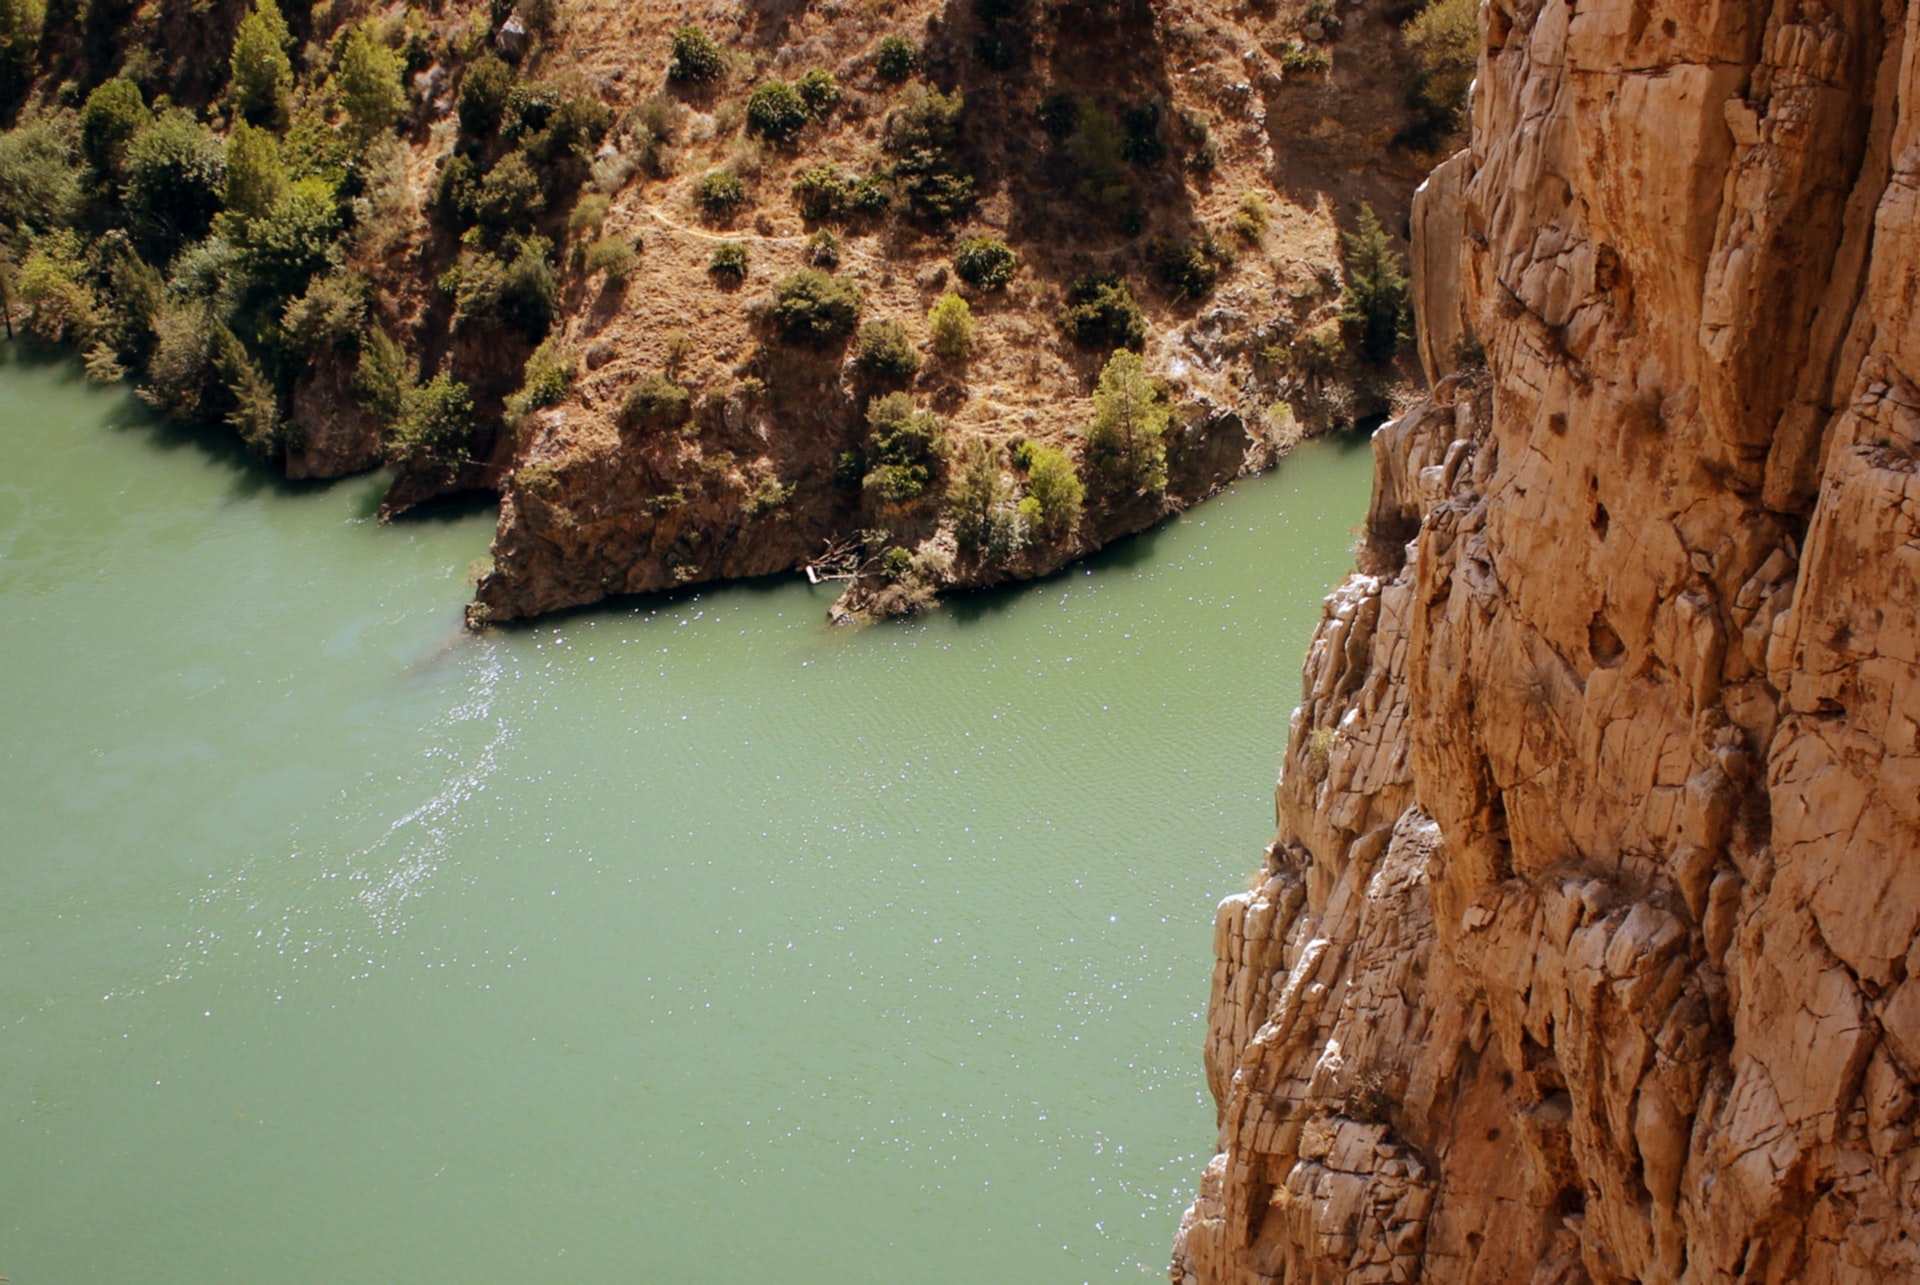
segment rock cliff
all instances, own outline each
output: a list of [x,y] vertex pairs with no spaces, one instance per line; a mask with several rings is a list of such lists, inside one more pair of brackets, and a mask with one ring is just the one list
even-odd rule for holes
[[[1847,1282],[1920,1280],[1920,937],[1920,5],[1874,0],[1683,4],[1667,0],[1488,0],[1471,148],[1437,175],[1414,213],[1431,398],[1375,435],[1377,481],[1358,570],[1331,598],[1307,662],[1262,881],[1221,905],[1205,1062],[1220,1109],[1219,1147],[1174,1246],[1176,1282]],[[1485,366],[1447,372],[1468,335],[1484,346]]]

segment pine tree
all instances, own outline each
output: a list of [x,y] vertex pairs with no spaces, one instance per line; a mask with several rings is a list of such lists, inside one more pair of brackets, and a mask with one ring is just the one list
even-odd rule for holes
[[275,0],[257,0],[253,9],[240,21],[230,55],[231,89],[235,108],[244,119],[256,125],[277,125],[284,116],[285,100],[292,87],[292,69],[286,50],[292,38]]
[[1348,285],[1340,320],[1353,332],[1361,358],[1372,363],[1390,360],[1400,340],[1410,333],[1411,314],[1409,282],[1402,259],[1369,205],[1363,205],[1354,233],[1344,236]]
[[1093,396],[1094,416],[1086,434],[1086,457],[1097,478],[1109,492],[1132,489],[1145,494],[1164,490],[1167,480],[1164,436],[1171,420],[1171,409],[1165,403],[1160,386],[1147,372],[1143,358],[1128,349],[1115,350],[1103,370]]

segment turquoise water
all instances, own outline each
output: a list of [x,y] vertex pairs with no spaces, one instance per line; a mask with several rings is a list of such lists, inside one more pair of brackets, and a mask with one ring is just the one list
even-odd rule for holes
[[15,1282],[473,1280],[1062,1283],[1157,1277],[1213,1137],[1200,1060],[1214,902],[1241,885],[1271,830],[1271,785],[1319,599],[1346,568],[1371,469],[1359,443],[1319,443],[1180,520],[1048,582],[959,601],[915,622],[846,632],[823,623],[831,592],[788,579],[641,602],[473,638],[458,623],[493,517],[476,510],[380,528],[377,479],[291,489],[57,367],[0,366],[0,1274]]

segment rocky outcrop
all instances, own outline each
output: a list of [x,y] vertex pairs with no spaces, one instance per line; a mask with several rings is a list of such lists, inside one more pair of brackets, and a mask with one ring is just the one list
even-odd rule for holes
[[1376,436],[1377,481],[1358,573],[1331,598],[1305,670],[1262,884],[1220,907],[1206,1058],[1221,1113],[1219,1145],[1174,1249],[1176,1282],[1850,1282],[1920,1279],[1920,659],[1920,6],[1870,2],[1678,5],[1655,0],[1490,0],[1469,155],[1457,162],[1458,211],[1428,211],[1427,233],[1457,217],[1461,250],[1424,245],[1419,262],[1459,267],[1466,327],[1485,347],[1487,369],[1442,378],[1429,401]]

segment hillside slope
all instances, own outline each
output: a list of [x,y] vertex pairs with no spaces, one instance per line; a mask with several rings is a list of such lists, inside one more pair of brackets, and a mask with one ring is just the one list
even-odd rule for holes
[[1376,435],[1377,483],[1360,570],[1333,597],[1310,654],[1278,799],[1280,828],[1258,887],[1221,904],[1206,1064],[1221,1111],[1219,1146],[1173,1251],[1176,1282],[1876,1282],[1920,1280],[1920,512],[1920,333],[1913,299],[1920,252],[1920,8],[1900,3],[1682,5],[1491,0],[1469,150],[1434,177],[1416,214],[1428,338],[1472,326],[1488,366],[1443,377],[1429,400]]

